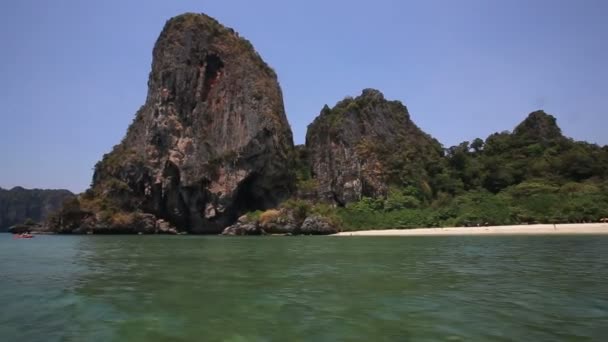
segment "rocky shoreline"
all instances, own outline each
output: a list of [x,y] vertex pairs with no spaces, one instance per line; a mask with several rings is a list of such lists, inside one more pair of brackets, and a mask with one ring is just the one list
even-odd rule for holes
[[276,219],[272,221],[259,220],[251,219],[246,216],[242,216],[235,224],[224,229],[221,235],[227,235],[231,236],[238,235],[329,235],[338,233],[338,228],[325,217],[318,215],[307,216],[301,223],[294,219],[292,215],[286,215],[287,219]]

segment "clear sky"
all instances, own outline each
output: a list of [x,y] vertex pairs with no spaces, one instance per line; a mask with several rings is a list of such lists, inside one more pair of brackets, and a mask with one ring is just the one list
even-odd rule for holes
[[307,127],[325,103],[332,105],[347,95],[358,95],[363,88],[378,88],[390,99],[398,99],[408,106],[413,119],[421,128],[448,146],[503,130],[510,130],[531,111],[542,109],[556,116],[566,135],[604,145],[608,143],[608,0],[426,0],[414,1],[393,0],[356,1],[308,0],[304,1],[198,0],[162,1],[3,0],[0,6],[0,186],[6,188],[14,186],[69,189],[80,193],[89,185],[94,164],[122,138],[137,109],[144,103],[153,45],[167,18],[185,12],[206,12],[250,40],[267,63],[276,70],[283,90],[287,114],[297,143],[303,143]]

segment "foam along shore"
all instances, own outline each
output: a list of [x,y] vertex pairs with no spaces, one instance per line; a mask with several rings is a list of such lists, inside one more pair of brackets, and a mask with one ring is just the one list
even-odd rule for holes
[[435,228],[395,229],[379,230],[351,231],[334,234],[334,236],[442,236],[477,235],[534,235],[557,234],[608,234],[608,223],[591,223],[587,224],[559,224],[555,225],[551,224],[525,225],[499,226],[475,227],[457,227]]

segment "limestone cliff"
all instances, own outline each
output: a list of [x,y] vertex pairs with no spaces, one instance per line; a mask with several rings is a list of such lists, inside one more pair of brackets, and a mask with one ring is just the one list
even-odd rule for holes
[[365,89],[359,97],[346,99],[338,103],[334,108],[324,107],[320,114],[308,128],[306,139],[306,147],[313,178],[316,182],[318,197],[341,205],[359,200],[362,196],[379,197],[386,195],[389,187],[394,184],[401,187],[410,185],[421,188],[428,188],[428,177],[434,163],[438,163],[442,156],[442,147],[437,141],[419,129],[411,120],[407,109],[400,101],[387,101],[381,92],[371,89]]
[[25,189],[21,187],[15,187],[9,190],[0,188],[0,232],[6,231],[12,225],[24,223],[27,219],[37,222],[43,221],[52,213],[61,207],[63,202],[75,197],[69,190],[53,190],[31,189]]
[[293,148],[292,134],[285,114],[281,90],[275,73],[260,57],[249,42],[205,14],[185,14],[169,19],[155,45],[146,101],[136,115],[124,139],[96,165],[92,187],[83,198],[86,209],[149,213],[165,220],[182,230],[198,233],[218,233],[245,212],[273,207],[292,193],[294,177],[289,169]]

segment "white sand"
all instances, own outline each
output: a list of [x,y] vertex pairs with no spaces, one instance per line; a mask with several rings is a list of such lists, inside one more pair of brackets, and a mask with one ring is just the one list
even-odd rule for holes
[[333,236],[419,236],[460,235],[533,235],[556,234],[608,234],[608,223],[592,223],[590,224],[562,224],[554,225],[550,224],[528,225],[502,226],[474,227],[457,227],[435,228],[399,229],[381,230],[369,230],[363,231],[341,232]]

